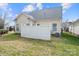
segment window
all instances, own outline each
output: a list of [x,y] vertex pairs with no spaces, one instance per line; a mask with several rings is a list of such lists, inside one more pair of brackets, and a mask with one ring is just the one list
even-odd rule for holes
[[29,19],[31,18],[26,18]]
[[53,24],[53,31],[57,31],[57,24]]
[[40,24],[37,24],[38,27]]
[[31,24],[27,23],[26,25],[29,26]]

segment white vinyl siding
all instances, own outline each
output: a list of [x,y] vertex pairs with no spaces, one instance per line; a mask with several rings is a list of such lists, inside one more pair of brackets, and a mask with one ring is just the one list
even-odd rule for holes
[[50,27],[46,26],[27,26],[24,24],[22,24],[21,27],[21,37],[25,37],[37,39],[50,40],[51,35],[49,34],[51,34],[50,31]]

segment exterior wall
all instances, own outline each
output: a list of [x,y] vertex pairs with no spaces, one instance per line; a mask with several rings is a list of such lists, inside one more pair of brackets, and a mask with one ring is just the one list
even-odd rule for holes
[[[20,33],[21,33],[21,24],[25,24],[28,23],[32,24],[32,21],[31,21],[27,19],[29,17],[25,17],[23,14],[22,16],[17,19],[16,18],[15,24],[16,22],[15,27],[15,32]],[[19,27],[18,26],[19,30],[20,31],[17,31],[17,23]],[[22,27],[24,27],[23,25]]]
[[[50,40],[51,34],[50,36],[51,32],[51,29],[48,23],[47,25],[41,23],[41,21],[39,27],[38,24],[37,26],[38,22],[35,23],[35,25],[33,21],[29,21],[28,19],[24,20],[24,18],[21,23],[21,37],[33,38],[36,39],[49,40]],[[28,22],[30,25],[27,25]],[[45,21],[45,23],[46,23],[46,22]],[[33,26],[33,24],[34,24],[34,25]]]
[[[50,31],[50,27],[37,26],[26,26],[24,23],[24,26],[22,23],[21,30],[21,37],[33,38],[36,39],[49,40],[50,40],[50,35],[51,37],[50,33],[51,35]],[[23,26],[25,27],[23,29],[22,25]]]
[[74,33],[78,35],[79,35],[79,26],[75,26],[74,29]]
[[[37,21],[37,24],[40,24],[40,26],[47,26],[51,28],[51,34],[60,33],[61,35],[61,20],[40,20],[42,21]],[[57,24],[57,31],[52,31],[53,27],[52,29],[52,24]]]
[[72,32],[74,34],[79,35],[79,22],[77,22],[73,23],[73,24],[69,26],[69,32]]
[[[21,23],[21,36],[24,37],[32,38],[37,39],[50,40],[51,36],[51,34],[57,33],[61,33],[61,25],[59,21],[58,20],[56,21],[57,20],[53,21],[49,20],[51,21],[45,20],[40,20],[42,21],[38,21],[34,24],[36,25],[33,25],[33,22],[29,21],[31,22],[27,21],[25,23],[25,21]],[[52,31],[52,24],[53,24],[56,23],[57,25],[57,31],[55,32]],[[29,22],[31,24],[28,26],[25,24],[27,23]],[[37,25],[38,24],[40,25]]]
[[[21,37],[33,38],[36,39],[49,40],[50,40],[51,34],[57,33],[61,33],[61,21],[59,20],[47,20],[43,19],[45,20],[36,21],[35,25],[34,22],[31,20],[26,19],[29,18],[22,15],[23,16],[20,17],[16,20],[16,24],[20,25],[19,26],[19,31],[16,31],[16,27],[15,30],[16,32],[21,33]],[[56,23],[57,25],[57,31],[55,32],[52,31],[52,24],[53,24]],[[30,25],[27,25],[28,22]],[[34,25],[33,26],[33,24],[34,24]],[[40,25],[37,25],[38,24]]]
[[79,21],[78,21],[74,23],[73,33],[77,34],[78,36],[79,34]]

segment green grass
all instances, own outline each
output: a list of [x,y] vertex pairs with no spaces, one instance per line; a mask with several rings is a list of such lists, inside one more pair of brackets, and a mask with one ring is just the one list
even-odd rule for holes
[[64,35],[62,32],[62,37],[65,41],[65,43],[68,43],[74,45],[79,45],[79,37],[75,36],[72,35],[68,33],[64,33]]
[[[79,37],[74,36],[68,33],[62,33],[61,39],[56,40],[58,39],[56,38],[53,40],[52,38],[53,42],[52,40],[52,45],[56,46],[55,47],[54,49],[52,46],[52,55],[56,55],[65,56],[79,56]],[[53,50],[54,50],[54,51],[53,52]]]
[[[21,38],[20,35],[19,35],[15,33],[14,33],[12,34],[11,34],[3,36],[3,39],[0,39],[0,55],[10,55],[17,56],[17,55],[21,56],[19,55],[27,56],[31,55],[29,56],[38,55],[36,56],[42,55],[46,55],[44,56],[49,55],[51,55],[50,51],[51,53],[51,41],[35,40],[36,39],[26,38]],[[5,53],[4,54],[4,52],[5,52]]]
[[0,55],[8,56],[6,55],[11,56],[11,55],[14,56],[21,56],[19,55],[26,56],[51,56],[49,55],[56,56],[79,56],[79,37],[74,36],[68,33],[62,33],[61,37],[59,38],[57,38],[53,36],[51,36],[51,41],[38,40],[29,38],[21,38],[20,35],[16,34],[17,33],[13,33],[8,35],[3,36],[3,39],[0,39]]
[[20,35],[16,33],[14,33],[7,35],[3,36],[3,39],[8,41],[9,40],[16,40],[20,38]]

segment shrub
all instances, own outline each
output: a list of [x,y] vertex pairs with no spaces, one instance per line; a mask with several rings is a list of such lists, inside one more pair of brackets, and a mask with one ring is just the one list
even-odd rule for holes
[[8,33],[8,30],[0,29],[0,35],[2,35]]

